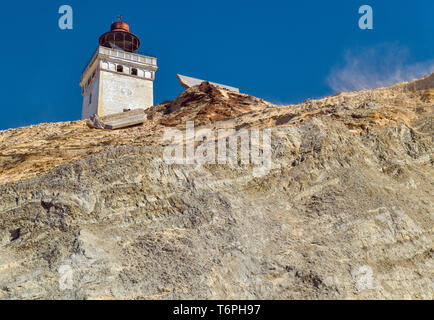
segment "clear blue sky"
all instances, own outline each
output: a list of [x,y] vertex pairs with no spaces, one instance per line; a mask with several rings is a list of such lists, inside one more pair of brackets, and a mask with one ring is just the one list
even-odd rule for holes
[[[82,99],[79,84],[80,74],[97,46],[98,37],[108,30],[118,14],[122,14],[132,31],[140,37],[142,44],[140,50],[158,56],[159,68],[155,85],[155,103],[173,99],[182,91],[174,75],[178,73],[239,87],[241,91],[277,103],[293,103],[330,94],[335,91],[329,80],[332,73],[350,63],[352,55],[359,59],[370,72],[382,65],[384,56],[398,60],[393,63],[405,68],[409,65],[424,68],[434,57],[434,0],[366,0],[242,1],[231,0],[207,1],[154,1],[70,0],[48,1],[8,1],[2,3],[3,36],[0,53],[2,64],[0,129],[22,126],[44,122],[75,120],[80,118]],[[58,27],[58,8],[65,3],[73,7],[74,13],[73,30],[62,31]],[[374,9],[374,30],[360,30],[358,26],[358,8],[366,3]],[[374,53],[364,54],[373,48]]]

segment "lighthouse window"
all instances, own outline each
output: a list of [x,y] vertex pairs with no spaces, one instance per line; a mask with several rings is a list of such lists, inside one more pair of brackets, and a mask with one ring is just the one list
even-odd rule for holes
[[136,68],[132,68],[131,71],[131,75],[137,76],[138,73]]
[[89,104],[91,104],[92,100],[92,93],[90,93],[89,96]]
[[116,68],[117,72],[123,73],[121,72],[123,72],[123,66],[121,65],[117,65],[117,70]]

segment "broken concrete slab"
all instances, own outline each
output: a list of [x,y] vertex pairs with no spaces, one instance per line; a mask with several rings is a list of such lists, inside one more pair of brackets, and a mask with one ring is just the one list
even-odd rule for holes
[[200,85],[201,83],[206,81],[215,86],[226,90],[239,93],[239,89],[237,88],[221,84],[210,82],[206,80],[203,80],[190,77],[178,74],[177,73],[177,77],[180,83],[183,87],[187,89],[193,86]]
[[101,117],[96,114],[92,116],[86,121],[87,125],[91,128],[96,128],[114,130],[128,127],[140,124],[145,122],[147,118],[146,114],[144,109],[136,109],[129,111],[125,111],[121,113],[118,113]]
[[107,123],[105,126],[106,129],[111,129],[111,130],[123,128],[143,123],[146,119],[146,114],[142,114],[142,115],[135,116],[124,119],[120,119]]

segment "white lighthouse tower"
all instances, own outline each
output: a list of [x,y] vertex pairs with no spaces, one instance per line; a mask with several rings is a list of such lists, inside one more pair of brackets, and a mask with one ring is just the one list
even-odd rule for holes
[[148,108],[153,105],[153,83],[157,69],[157,58],[139,54],[140,39],[129,31],[129,27],[120,16],[118,22],[111,24],[111,31],[104,34],[99,38],[99,46],[82,73],[80,83],[83,98],[82,119],[86,119],[95,114],[102,116],[121,112],[128,109]]

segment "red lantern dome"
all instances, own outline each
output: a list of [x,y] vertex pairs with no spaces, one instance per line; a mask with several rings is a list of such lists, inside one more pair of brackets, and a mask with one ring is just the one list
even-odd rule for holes
[[129,32],[129,25],[122,21],[122,16],[119,16],[118,21],[111,24],[111,31],[104,34],[99,38],[99,45],[110,48],[130,52],[137,52],[140,45],[140,39],[135,35]]

